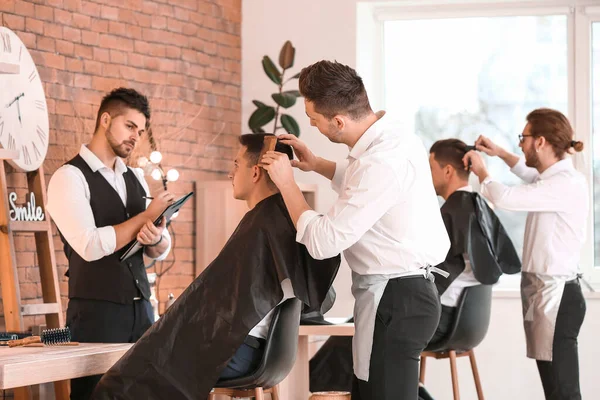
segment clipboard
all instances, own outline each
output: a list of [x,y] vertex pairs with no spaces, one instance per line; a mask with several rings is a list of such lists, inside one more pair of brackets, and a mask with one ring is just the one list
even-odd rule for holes
[[[178,212],[180,209],[195,192],[190,192],[182,197],[171,204],[155,219],[154,223],[155,227],[159,225],[162,218],[165,217],[168,224],[174,214]],[[119,260],[123,261],[127,259],[141,249],[144,246],[135,239],[128,247]]]

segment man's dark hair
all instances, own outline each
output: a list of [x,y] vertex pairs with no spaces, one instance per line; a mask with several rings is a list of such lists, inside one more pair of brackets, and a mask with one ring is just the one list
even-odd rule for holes
[[466,143],[458,139],[445,139],[434,142],[429,152],[434,155],[434,158],[442,168],[450,164],[456,171],[460,179],[468,180],[469,175],[469,171],[464,168],[463,158],[467,152],[466,147]]
[[323,60],[302,69],[299,78],[299,91],[306,99],[314,104],[315,111],[330,119],[339,114],[347,115],[354,120],[359,120],[372,112],[366,90],[361,77],[357,74],[355,70],[341,63]]
[[[264,145],[264,138],[267,136],[275,136],[272,134],[254,133],[252,134],[244,134],[239,137],[239,141],[241,145],[247,148],[246,153],[246,157],[250,165],[256,165],[259,161],[259,157]],[[275,151],[286,154],[291,161],[293,158],[293,150],[291,146],[282,143],[278,140],[276,144]]]
[[137,110],[145,116],[146,120],[146,129],[148,128],[151,113],[149,103],[147,97],[133,89],[120,87],[120,88],[115,89],[103,97],[97,115],[95,130],[96,131],[100,124],[100,118],[103,113],[107,112],[114,118],[122,114],[124,109],[130,109]]

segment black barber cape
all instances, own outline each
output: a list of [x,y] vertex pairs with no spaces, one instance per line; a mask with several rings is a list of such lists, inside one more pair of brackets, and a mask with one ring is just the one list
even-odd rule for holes
[[463,254],[467,254],[475,277],[481,284],[493,284],[497,282],[502,273],[513,274],[521,271],[521,262],[512,242],[498,218],[482,197],[478,193],[463,191],[457,191],[450,195],[441,208],[442,217],[451,241],[451,246],[445,261],[437,267],[446,271],[450,274],[447,278],[436,276],[435,281],[440,296],[465,269]]
[[92,399],[131,399],[190,400],[206,399],[222,371],[252,328],[284,298],[280,282],[289,278],[296,297],[304,303],[306,310],[319,310],[336,275],[340,264],[340,256],[323,260],[312,259],[306,248],[295,241],[296,231],[280,194],[276,194],[262,201],[246,214],[218,256],[192,283],[168,310],[102,378],[93,394]]

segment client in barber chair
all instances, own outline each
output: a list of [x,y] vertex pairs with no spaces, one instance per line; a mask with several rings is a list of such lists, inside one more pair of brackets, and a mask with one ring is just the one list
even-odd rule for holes
[[[513,274],[521,271],[521,264],[517,253],[510,239],[496,215],[482,198],[468,185],[469,171],[464,169],[463,158],[468,149],[465,143],[457,139],[446,139],[434,143],[430,150],[430,164],[434,187],[438,196],[444,198],[445,202],[441,208],[442,217],[451,241],[451,247],[444,262],[436,267],[450,273],[447,278],[436,276],[435,283],[441,297],[442,311],[439,324],[430,343],[437,342],[446,336],[451,327],[457,305],[464,288],[480,284],[495,284],[503,273]],[[310,361],[310,388],[311,392],[329,390],[350,390],[352,378],[351,339],[342,337],[331,337]],[[431,396],[423,387],[419,387],[419,397],[423,400],[432,400]]]
[[[205,399],[219,378],[227,379],[247,375],[257,368],[261,360],[274,308],[287,298],[296,297],[304,303],[305,311],[321,310],[340,264],[340,256],[322,260],[313,260],[304,246],[296,242],[296,231],[281,196],[265,170],[258,163],[265,134],[250,134],[240,136],[240,147],[230,174],[235,198],[246,201],[250,208],[218,256],[192,283],[169,309],[123,357],[103,376],[94,393],[92,399]],[[293,157],[292,147],[277,142],[275,150]]]

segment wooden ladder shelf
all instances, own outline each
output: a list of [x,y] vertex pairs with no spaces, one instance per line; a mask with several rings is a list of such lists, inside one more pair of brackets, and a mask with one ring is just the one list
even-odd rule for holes
[[[44,209],[45,219],[42,221],[12,221],[10,217],[9,198],[5,165],[3,154],[0,154],[0,277],[6,331],[24,331],[23,316],[40,315],[45,315],[47,328],[59,328],[64,326],[64,320],[55,257],[51,223]],[[28,232],[34,234],[38,261],[43,302],[38,304],[22,304],[21,300],[13,235],[18,232]],[[37,202],[43,209],[46,203],[46,188],[43,169],[41,166],[38,170],[27,172],[27,179],[29,192],[33,193]],[[57,400],[66,400],[69,396],[69,390],[68,381],[55,382],[55,395]],[[31,394],[29,388],[17,388],[15,392],[15,399],[20,400],[31,399]]]

